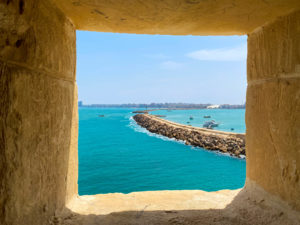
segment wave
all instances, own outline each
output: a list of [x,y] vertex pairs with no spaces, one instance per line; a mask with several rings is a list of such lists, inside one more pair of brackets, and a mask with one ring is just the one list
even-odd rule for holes
[[[158,138],[165,141],[170,141],[185,145],[186,145],[184,141],[175,139],[176,138],[171,138],[163,136],[163,135],[152,133],[145,128],[142,127],[136,123],[132,116],[130,117],[129,118],[129,123],[127,126],[134,130],[136,132],[144,133],[150,136]],[[203,148],[195,146],[189,146],[192,150],[197,151],[204,151],[222,156],[230,157],[231,158],[235,158],[241,160],[245,160],[247,156],[241,155],[240,158],[239,158],[233,155],[228,154],[230,153],[226,153],[219,151],[210,151],[206,150]]]
[[147,134],[147,135],[161,139],[165,141],[170,141],[179,143],[185,145],[185,142],[181,140],[176,140],[178,139],[166,137],[162,135],[149,132],[146,128],[144,128],[137,124],[135,120],[134,120],[132,116],[129,119],[129,123],[128,127],[132,128],[135,132],[138,132]]

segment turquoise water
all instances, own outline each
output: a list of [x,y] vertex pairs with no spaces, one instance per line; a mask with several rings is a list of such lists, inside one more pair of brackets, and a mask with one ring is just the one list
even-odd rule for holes
[[[245,181],[245,160],[230,157],[219,153],[184,145],[183,143],[150,133],[137,125],[132,119],[132,109],[79,108],[79,195],[119,192],[126,193],[137,191],[162,190],[189,190],[198,189],[208,191],[214,191],[222,189],[232,189],[241,188]],[[234,131],[244,132],[245,128],[244,121],[244,110],[211,110],[205,114],[211,114],[215,120],[225,125],[219,128],[225,130],[232,127],[237,129]],[[166,119],[184,123],[191,114],[195,117],[192,125],[201,125],[201,110],[175,110],[171,112],[157,111],[152,114],[167,114]],[[103,113],[106,117],[97,117]]]
[[[203,109],[199,110],[198,108],[194,110],[173,110],[169,111],[165,110],[152,111],[151,114],[158,115],[166,115],[165,119],[175,122],[187,125],[191,124],[190,125],[198,127],[202,127],[205,121],[214,120],[219,124],[218,130],[227,131],[239,133],[245,133],[245,109]],[[210,115],[212,118],[202,118],[206,115]],[[193,120],[188,119],[192,115]],[[231,128],[235,130],[231,131]]]

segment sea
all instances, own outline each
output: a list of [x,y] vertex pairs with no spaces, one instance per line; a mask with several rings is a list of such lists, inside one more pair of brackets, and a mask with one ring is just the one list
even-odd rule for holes
[[[78,182],[80,195],[89,195],[111,193],[127,193],[141,191],[174,190],[194,190],[215,191],[225,189],[237,189],[244,186],[246,174],[246,160],[229,156],[219,152],[206,150],[202,148],[189,146],[182,142],[149,132],[144,128],[140,127],[132,118],[134,110],[144,110],[142,109],[118,108],[101,108],[79,107],[79,141],[78,145],[79,167],[79,177]],[[201,128],[206,120],[215,120],[219,125],[218,130],[245,133],[245,109],[194,109],[192,110],[159,110],[150,112],[151,114],[164,115],[164,119],[183,124],[188,124]],[[212,117],[208,119],[203,117],[208,115]]]

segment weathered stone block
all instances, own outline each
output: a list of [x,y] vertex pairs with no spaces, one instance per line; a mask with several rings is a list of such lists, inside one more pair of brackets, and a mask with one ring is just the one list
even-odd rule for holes
[[263,187],[267,191],[280,197],[289,202],[299,209],[300,205],[300,128],[300,81],[298,77],[293,79],[286,79],[270,81],[257,85],[249,86],[247,92],[246,125],[247,125],[246,138],[247,162],[247,177]]
[[233,1],[235,0],[220,0],[216,1],[210,0],[132,0],[128,1],[120,0],[107,1],[99,0],[53,0],[57,5],[74,23],[77,29],[84,30],[106,32],[129,33],[152,34],[185,35],[240,35],[252,32],[254,29],[263,25],[268,21],[272,21],[279,16],[288,14],[294,9],[299,7],[299,0],[279,0],[273,1],[251,0]]
[[253,33],[249,34],[248,40],[247,74],[248,83],[262,79],[291,76],[295,76],[295,73],[300,70],[300,10],[287,16],[283,17],[268,25],[262,27]]
[[5,211],[5,221],[13,221],[17,224],[39,224],[58,209],[64,206],[66,198],[69,155],[72,138],[72,120],[74,115],[72,111],[74,104],[74,83],[46,76],[39,76],[42,74],[26,69],[16,67],[0,62],[0,87],[1,93],[4,98],[1,102],[0,115],[1,157],[1,187],[0,206],[5,208],[1,208],[1,212]]
[[57,10],[53,4],[48,1],[31,0],[27,1],[19,0],[21,1],[2,1],[0,4],[0,33],[0,59],[12,62],[15,64],[26,66],[36,70],[47,71],[52,77],[61,77],[70,80],[75,80],[76,52],[76,45],[75,41],[76,37],[75,29],[73,25],[61,12]]
[[29,224],[36,225],[45,224],[54,213],[65,205],[65,202],[77,193],[77,125],[78,121],[77,112],[77,91],[75,83],[76,46],[75,39],[75,29],[71,22],[50,2],[34,0],[26,1],[15,1],[1,1],[0,6],[0,131],[0,224]]

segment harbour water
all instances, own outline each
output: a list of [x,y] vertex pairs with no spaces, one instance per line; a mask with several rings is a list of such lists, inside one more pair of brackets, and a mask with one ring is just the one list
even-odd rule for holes
[[[153,134],[138,126],[132,118],[132,109],[108,108],[84,108],[79,108],[79,195],[86,195],[120,192],[125,193],[140,191],[165,190],[191,190],[198,189],[208,191],[214,191],[224,189],[234,189],[241,188],[245,181],[246,163],[244,159],[238,159],[223,154],[185,145],[184,143]],[[210,119],[203,118],[204,114],[209,116],[221,125],[216,129],[227,131],[234,127],[234,132],[245,133],[245,109],[213,109],[211,110],[175,110],[169,111],[165,110],[153,111],[152,114],[166,115],[165,119],[184,124],[189,121],[191,125],[202,127],[203,122]],[[188,119],[192,116],[193,120]]]
[[[215,120],[220,125],[216,129],[224,131],[239,133],[245,133],[245,109],[204,109],[200,110],[194,109],[192,110],[162,110],[152,111],[151,114],[158,115],[166,115],[165,119],[178,123],[195,126],[197,127],[201,127],[205,121]],[[204,116],[209,116],[212,118],[204,118]],[[188,119],[192,116],[192,120]]]

